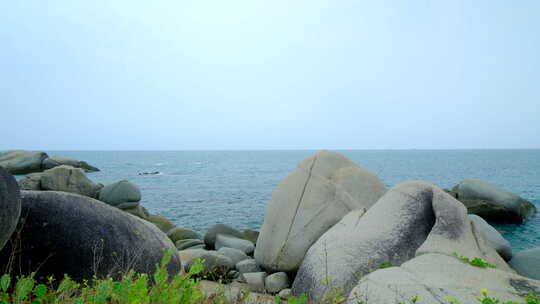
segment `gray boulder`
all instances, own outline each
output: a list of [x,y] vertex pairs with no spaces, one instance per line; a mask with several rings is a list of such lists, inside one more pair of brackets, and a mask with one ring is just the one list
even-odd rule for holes
[[27,174],[24,178],[22,178],[17,181],[21,190],[32,190],[37,191],[41,190],[41,179],[42,173],[29,173],[31,174]]
[[337,224],[329,230],[309,249],[293,283],[293,291],[294,295],[309,294],[314,302],[324,301],[326,295],[337,287],[347,295],[355,285],[360,277],[389,263],[398,266],[420,254],[429,253],[441,253],[451,255],[455,252],[467,257],[479,257],[503,270],[511,271],[507,264],[487,243],[468,217],[466,208],[459,202],[439,188],[423,182],[407,182],[396,186],[385,194],[375,205],[364,214],[363,210],[356,210],[349,213]]
[[412,303],[412,298],[417,298],[417,303],[450,303],[449,298],[455,299],[457,303],[467,304],[480,303],[476,300],[483,297],[481,290],[486,288],[488,297],[500,299],[500,303],[524,303],[523,299],[528,293],[540,294],[540,281],[527,279],[514,273],[495,268],[479,268],[463,262],[452,256],[436,253],[428,253],[419,256],[403,264],[399,267],[393,267],[377,270],[362,278],[359,283],[349,294],[347,304],[367,303],[372,304],[405,303]]
[[477,179],[465,179],[453,188],[451,192],[455,198],[462,202],[467,208],[469,213],[478,215],[487,220],[512,223],[522,223],[532,216],[536,212],[536,208],[533,203],[529,202],[514,194],[500,188],[493,184]]
[[243,277],[245,281],[248,285],[249,286],[249,290],[253,292],[258,292],[262,293],[265,292],[265,280],[267,276],[267,273],[263,272],[259,272],[255,273],[246,273],[242,274]]
[[225,247],[240,250],[246,254],[252,254],[255,248],[254,244],[248,240],[242,239],[227,235],[219,234],[216,236],[215,248],[219,250],[221,248]]
[[244,260],[251,259],[242,251],[237,249],[225,247],[221,247],[217,252],[223,255],[229,257],[235,265],[240,262]]
[[63,165],[45,171],[40,173],[29,174],[24,179],[18,180],[22,190],[60,191],[78,194],[92,198],[96,198],[102,186],[101,184],[96,184],[86,177],[85,172],[81,169]]
[[183,250],[191,248],[202,245],[203,249],[204,247],[204,243],[202,240],[198,239],[184,239],[182,240],[178,240],[175,244],[176,248],[179,250]]
[[[156,263],[160,263],[165,249],[176,253],[176,249],[166,235],[150,223],[93,199],[71,193],[47,191],[21,191],[22,211],[19,223],[22,227],[18,244],[22,246],[15,257],[13,268],[25,274],[37,271],[36,278],[44,278],[52,275],[58,279],[67,274],[75,280],[91,279],[94,274],[100,278],[109,275],[118,278],[127,271],[132,269],[140,273],[154,273]],[[168,268],[170,275],[178,273],[182,267],[177,253],[172,255]],[[0,253],[0,263],[7,263],[12,250],[11,246],[6,245]]]
[[21,209],[21,205],[19,188],[13,176],[1,167],[0,168],[0,250],[1,250],[14,232],[20,217]]
[[226,225],[222,224],[217,224],[213,226],[205,233],[204,240],[205,243],[208,248],[215,248],[215,246],[216,238],[217,234],[228,235],[239,238],[242,238],[242,232]]
[[251,242],[256,245],[259,234],[259,232],[254,230],[249,229],[245,229],[247,230],[242,231],[242,238]]
[[265,280],[265,287],[267,292],[272,293],[277,293],[284,289],[290,287],[290,282],[288,277],[286,273],[284,272],[278,272],[267,276]]
[[100,190],[98,199],[108,204],[122,209],[127,208],[132,208],[138,205],[141,198],[141,193],[138,186],[126,180],[123,180],[107,185]]
[[166,233],[175,227],[175,226],[172,222],[167,219],[163,217],[158,215],[154,215],[150,214],[148,218],[148,221],[155,225],[162,231]]
[[185,261],[185,270],[187,273],[198,258],[204,261],[204,268],[201,274],[201,276],[214,280],[218,280],[226,277],[227,273],[234,268],[234,264],[230,258],[218,253],[219,252],[200,249],[188,249],[180,252],[180,256],[183,261]]
[[150,215],[147,209],[142,206],[138,205],[138,206],[132,208],[122,209],[122,211],[123,211],[148,221]]
[[284,179],[273,193],[272,199],[268,205],[263,225],[256,245],[255,258],[262,267],[271,271],[293,271],[297,270],[307,251],[316,240],[346,214],[352,210],[359,209],[368,209],[384,194],[385,188],[379,178],[367,170],[357,166],[350,160],[335,152],[322,151],[302,161],[297,169]]
[[58,166],[65,165],[71,166],[76,168],[80,168],[84,170],[86,172],[93,172],[100,171],[99,169],[95,167],[90,165],[86,162],[84,161],[80,161],[75,159],[62,157],[51,157],[44,159],[42,163],[42,169],[50,169]]
[[11,150],[4,152],[0,152],[0,165],[7,171],[12,174],[24,174],[42,171],[42,161],[48,157],[47,153],[41,152],[32,151],[16,150]]
[[261,272],[262,271],[254,259],[247,259],[241,261],[236,264],[236,269],[241,273]]
[[517,273],[525,277],[532,278],[530,279],[540,280],[540,248],[534,248],[532,249],[524,250],[516,253],[512,259],[509,263],[512,268],[517,271]]
[[512,257],[512,249],[510,244],[494,227],[489,224],[483,219],[476,215],[472,214],[468,217],[475,223],[475,227],[483,234],[489,245],[497,251],[505,261],[509,261]]
[[201,239],[201,235],[198,233],[189,229],[177,227],[175,227],[167,232],[167,236],[175,243],[180,240],[189,239]]

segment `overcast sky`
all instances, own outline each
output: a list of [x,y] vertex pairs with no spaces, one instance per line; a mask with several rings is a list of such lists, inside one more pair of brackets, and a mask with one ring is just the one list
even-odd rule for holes
[[0,116],[2,120],[0,149],[89,150],[280,149],[411,149],[478,148],[540,148],[540,0],[440,1],[249,0],[239,1],[172,0],[168,1],[103,0],[81,1],[28,0],[24,1],[0,1]]

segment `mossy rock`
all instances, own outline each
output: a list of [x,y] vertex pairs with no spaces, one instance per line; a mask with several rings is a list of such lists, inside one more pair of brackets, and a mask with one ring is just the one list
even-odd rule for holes
[[201,235],[198,233],[194,231],[184,228],[177,227],[172,229],[167,232],[167,236],[175,243],[180,240],[189,239],[201,239]]
[[161,216],[157,215],[149,215],[148,220],[150,222],[157,226],[160,230],[166,233],[172,229],[176,227],[175,226],[172,222],[165,218]]

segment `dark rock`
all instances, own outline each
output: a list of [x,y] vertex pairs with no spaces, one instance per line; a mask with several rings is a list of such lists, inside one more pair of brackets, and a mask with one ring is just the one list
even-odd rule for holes
[[208,229],[208,230],[204,237],[204,241],[207,247],[212,249],[216,247],[215,246],[216,238],[217,234],[228,235],[239,238],[242,238],[242,233],[239,231],[233,228],[223,224],[217,224]]
[[19,188],[14,177],[5,170],[0,167],[0,250],[2,249],[13,233],[19,220],[21,209],[21,204]]
[[489,221],[493,221],[505,223],[522,223],[532,216],[536,212],[536,208],[533,203],[529,202],[514,194],[503,189],[499,188],[495,185],[478,179],[466,179],[461,182],[452,189],[451,194],[466,206],[470,214],[475,214]]
[[[100,277],[111,275],[116,279],[131,268],[140,273],[154,273],[155,265],[160,262],[165,250],[177,251],[168,237],[155,226],[143,220],[96,200],[82,196],[63,192],[21,191],[22,209],[19,224],[21,228],[19,253],[14,260],[13,270],[28,274],[36,270],[38,279],[53,275],[58,280],[66,274],[76,280],[91,279],[93,275]],[[174,253],[168,266],[169,274],[174,275],[182,269],[179,256]],[[14,248],[7,246],[0,253],[0,260],[4,267],[8,257]]]
[[531,249],[525,250],[519,252],[514,255],[512,259],[509,263],[512,268],[517,271],[517,273],[525,277],[532,278],[530,279],[540,280],[540,248],[535,248]]

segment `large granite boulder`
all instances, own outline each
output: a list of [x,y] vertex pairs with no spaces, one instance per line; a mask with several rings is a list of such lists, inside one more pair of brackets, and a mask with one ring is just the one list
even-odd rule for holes
[[136,207],[141,199],[141,194],[140,190],[138,186],[126,180],[123,180],[104,186],[101,190],[99,194],[99,200],[103,201],[110,205],[123,209]]
[[268,205],[263,225],[257,241],[257,246],[255,250],[255,258],[260,265],[269,271],[283,271],[288,272],[297,270],[307,251],[316,240],[346,214],[352,210],[359,209],[367,210],[385,193],[385,187],[378,177],[366,170],[357,166],[351,161],[338,153],[327,151],[322,151],[301,161],[298,168],[285,178],[273,193],[272,199]]
[[42,171],[42,161],[48,157],[47,153],[34,151],[14,150],[4,152],[0,152],[0,166],[4,167],[4,169],[12,174],[25,174],[34,172],[38,172]]
[[41,173],[30,174],[23,179],[19,180],[19,184],[23,190],[60,191],[74,193],[93,198],[96,198],[102,186],[101,184],[96,184],[86,177],[85,173],[82,169],[64,165],[62,165],[45,171]]
[[475,227],[483,234],[489,245],[497,251],[505,261],[509,261],[512,257],[512,249],[510,243],[492,226],[479,216],[470,213],[469,218],[475,223]]
[[[127,271],[132,269],[140,273],[152,273],[162,257],[165,250],[177,252],[175,247],[166,235],[153,225],[143,220],[94,199],[70,193],[47,191],[21,191],[22,205],[21,218],[19,222],[21,229],[18,252],[14,259],[13,269],[26,274],[36,271],[38,279],[53,275],[58,280],[66,274],[76,280],[91,279],[93,275],[100,277],[111,275],[116,279]],[[167,267],[171,275],[178,273],[181,269],[180,257],[175,253]],[[0,264],[6,264],[13,249],[7,244],[0,253]]]
[[44,159],[42,163],[42,168],[45,169],[50,169],[58,166],[65,165],[71,166],[76,168],[80,168],[84,170],[86,171],[84,172],[91,172],[100,171],[99,169],[95,167],[90,165],[86,162],[84,161],[80,161],[75,159],[62,157],[51,157]]
[[[468,304],[479,303],[478,299],[483,297],[481,290],[486,289],[488,296],[499,299],[501,303],[524,303],[523,298],[530,293],[540,294],[540,281],[527,279],[514,273],[495,268],[479,268],[463,262],[452,256],[436,253],[427,253],[419,256],[397,267],[381,269],[369,274],[360,280],[359,284],[350,292],[347,304],[367,303],[372,304],[405,303],[413,303],[412,299],[417,299],[415,303],[455,303]],[[448,298],[454,298],[456,302],[450,302]]]
[[0,168],[0,250],[2,249],[13,233],[17,225],[21,210],[21,205],[19,188],[13,176],[1,167]]
[[496,185],[477,179],[465,179],[457,185],[451,190],[451,194],[465,205],[470,213],[478,215],[486,220],[511,223],[522,223],[536,213],[536,208],[533,203],[529,202],[514,194],[498,187]]
[[463,204],[433,185],[421,182],[407,182],[396,186],[388,192],[370,209],[365,213],[361,209],[350,212],[337,224],[320,237],[318,241],[309,249],[293,283],[293,294],[308,294],[313,302],[323,301],[328,292],[337,288],[348,294],[357,283],[360,277],[385,265],[400,265],[419,254],[430,253],[439,253],[451,255],[455,252],[466,257],[479,257],[503,270],[512,271],[501,257],[487,243],[471,221]]
[[517,273],[523,276],[536,280],[540,280],[540,248],[534,248],[532,249],[524,250],[519,252],[514,255],[512,259],[509,263],[512,268],[517,271]]

